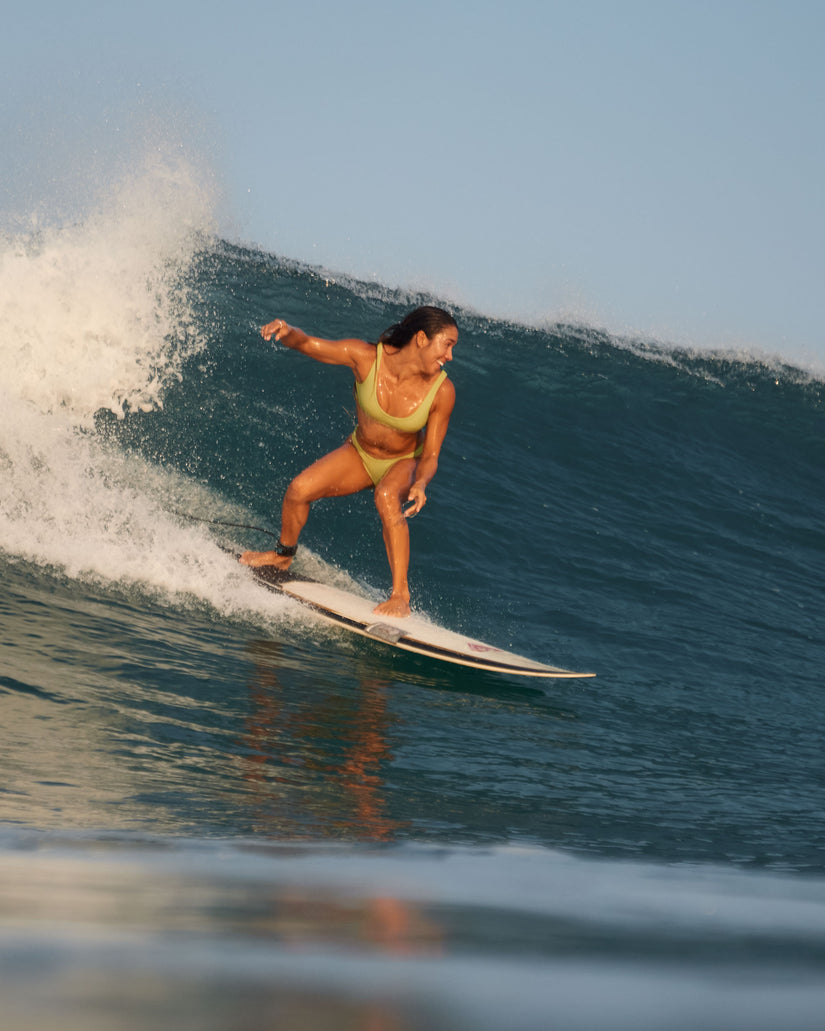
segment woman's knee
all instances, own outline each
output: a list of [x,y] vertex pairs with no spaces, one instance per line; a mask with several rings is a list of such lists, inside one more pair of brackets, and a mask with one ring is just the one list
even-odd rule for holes
[[285,493],[284,499],[285,503],[294,504],[307,504],[315,500],[312,490],[311,478],[305,475],[305,473],[300,473],[290,482]]
[[379,514],[383,522],[392,521],[403,519],[402,497],[397,488],[379,482],[374,491],[374,501]]

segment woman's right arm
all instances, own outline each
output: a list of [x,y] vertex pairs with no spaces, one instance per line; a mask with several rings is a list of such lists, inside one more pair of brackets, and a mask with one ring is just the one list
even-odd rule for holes
[[268,341],[274,338],[289,348],[303,353],[317,361],[327,364],[345,365],[351,367],[361,380],[360,368],[365,365],[364,376],[368,372],[375,355],[375,348],[363,340],[355,339],[329,340],[310,336],[300,329],[291,326],[281,319],[277,319],[262,327],[261,334],[263,339]]

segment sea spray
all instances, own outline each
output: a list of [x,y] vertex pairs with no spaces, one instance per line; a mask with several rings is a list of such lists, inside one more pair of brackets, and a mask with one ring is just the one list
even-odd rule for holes
[[154,465],[139,456],[122,452],[71,425],[64,413],[44,414],[28,403],[8,398],[0,422],[0,549],[8,555],[46,566],[80,582],[114,585],[149,596],[176,599],[177,604],[207,605],[228,615],[261,618],[261,598],[245,574],[220,552],[202,523],[179,519],[178,510],[191,510],[217,518],[239,518],[239,513],[203,486]]
[[126,179],[112,186],[97,208],[78,221],[0,238],[0,486],[0,547],[7,554],[52,567],[73,579],[131,585],[151,594],[196,598],[225,612],[261,609],[259,592],[254,594],[246,576],[218,552],[203,524],[179,519],[179,510],[227,518],[244,516],[202,485],[112,445],[95,432],[95,417],[106,411],[122,419],[127,412],[162,407],[165,388],[180,379],[184,363],[204,347],[194,316],[193,270],[211,236],[211,194],[190,165],[154,154]]
[[0,359],[3,369],[2,389],[5,394],[32,402],[42,412],[66,411],[77,425],[90,426],[96,412],[105,407],[120,416],[129,409],[149,409],[161,403],[164,386],[178,376],[183,361],[202,346],[192,318],[192,299],[187,286],[188,276],[212,230],[211,193],[185,161],[171,162],[153,154],[137,172],[112,187],[96,209],[75,223],[40,228],[0,238]]

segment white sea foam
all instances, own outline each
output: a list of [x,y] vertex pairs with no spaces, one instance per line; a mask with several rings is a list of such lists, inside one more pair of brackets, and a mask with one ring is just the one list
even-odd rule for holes
[[0,237],[0,350],[4,393],[32,403],[42,412],[66,411],[76,424],[89,426],[97,410],[105,407],[122,416],[124,408],[147,408],[161,403],[163,385],[178,373],[183,359],[201,346],[193,327],[185,276],[211,228],[211,194],[189,164],[153,154],[139,170],[114,186],[80,222],[40,228],[35,222],[28,231]]
[[244,512],[232,512],[226,502],[178,474],[107,446],[93,431],[95,413],[105,408],[122,418],[126,411],[161,406],[164,386],[181,375],[184,360],[204,346],[194,326],[188,274],[211,230],[211,195],[189,164],[153,153],[139,170],[113,186],[95,209],[73,224],[31,230],[0,238],[0,520],[0,548],[9,555],[54,567],[72,578],[136,585],[150,593],[193,598],[227,612],[256,613],[258,618],[285,605],[273,597],[264,604],[247,573],[220,552],[201,526],[180,521],[173,510],[193,510],[209,516],[244,521]]
[[202,487],[170,470],[158,468],[139,457],[108,448],[95,436],[76,429],[64,412],[42,413],[28,401],[6,396],[0,421],[0,547],[6,554],[53,568],[74,579],[138,588],[147,595],[211,606],[225,614],[266,621],[284,609],[283,602],[256,589],[247,573],[222,554],[203,526],[181,520],[175,513],[178,509],[198,511],[214,518],[239,520],[245,516]]

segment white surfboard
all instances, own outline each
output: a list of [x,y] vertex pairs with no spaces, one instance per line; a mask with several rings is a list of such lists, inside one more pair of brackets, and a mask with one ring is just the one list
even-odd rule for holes
[[594,677],[595,673],[582,673],[550,666],[496,647],[476,639],[443,628],[416,614],[401,618],[378,616],[373,612],[375,602],[336,587],[313,581],[293,579],[271,566],[251,569],[257,580],[270,589],[284,593],[296,599],[330,622],[356,633],[400,649],[448,662],[479,669],[523,676],[565,678]]

